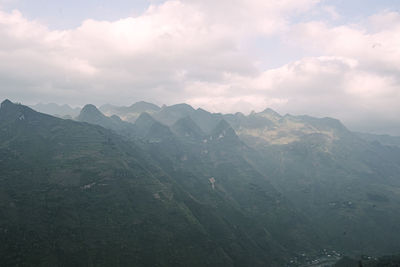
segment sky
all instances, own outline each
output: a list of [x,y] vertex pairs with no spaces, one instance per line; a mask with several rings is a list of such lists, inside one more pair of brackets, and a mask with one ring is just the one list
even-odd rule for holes
[[307,114],[313,116],[339,118],[350,130],[400,135],[400,2],[396,0],[205,0],[116,0],[112,1],[98,0],[77,1],[49,0],[0,0],[0,98],[28,104],[51,102],[76,106],[91,103],[97,105],[106,104],[129,105],[140,100],[169,105],[183,102],[215,112],[223,113],[261,111],[268,107],[282,114],[289,113],[295,115]]

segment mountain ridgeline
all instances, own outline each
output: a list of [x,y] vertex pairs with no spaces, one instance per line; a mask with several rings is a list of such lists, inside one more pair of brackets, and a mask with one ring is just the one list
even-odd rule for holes
[[394,138],[353,133],[335,119],[304,116],[281,115],[270,109],[257,113],[215,114],[183,104],[160,107],[150,103],[139,102],[127,107],[85,105],[78,114],[65,114],[52,109],[52,115],[59,113],[75,119],[64,119],[38,112],[28,107],[5,100],[0,107],[0,266],[301,266],[324,250],[355,257],[362,255],[379,256],[400,253],[400,149]]

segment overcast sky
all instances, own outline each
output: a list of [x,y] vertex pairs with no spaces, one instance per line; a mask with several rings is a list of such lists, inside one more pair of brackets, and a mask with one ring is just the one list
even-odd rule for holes
[[63,104],[82,105],[86,103],[128,105],[141,100],[168,105],[183,102],[215,112],[260,111],[269,107],[283,114],[307,114],[320,117],[329,116],[342,120],[350,129],[400,135],[400,2],[396,0],[185,0],[178,1],[78,0],[0,0],[0,97],[28,104],[53,102]]

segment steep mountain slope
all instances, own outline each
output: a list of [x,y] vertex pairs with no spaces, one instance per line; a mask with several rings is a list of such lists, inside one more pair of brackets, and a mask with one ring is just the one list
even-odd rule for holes
[[173,124],[171,128],[174,133],[178,136],[187,140],[190,140],[194,142],[201,142],[205,136],[205,134],[195,122],[189,117],[185,117],[181,119],[180,119],[175,123]]
[[[107,116],[116,115],[120,116],[123,120],[134,123],[141,113],[147,113],[158,121],[167,126],[171,126],[181,119],[189,117],[198,125],[203,132],[210,133],[223,117],[222,114],[214,114],[200,108],[196,109],[187,104],[179,104],[168,106],[164,106],[161,108],[153,104],[144,102],[138,102],[129,107],[119,107],[108,105],[104,105],[100,107],[100,111],[107,115]],[[139,107],[136,106],[140,103]]]
[[[396,211],[400,206],[399,188],[400,184],[400,152],[396,146],[387,147],[371,141],[366,137],[350,132],[338,120],[330,118],[315,118],[308,116],[281,115],[270,109],[257,113],[253,112],[247,116],[240,113],[223,115],[210,113],[200,109],[196,110],[188,105],[181,104],[163,108],[151,116],[169,126],[176,137],[154,147],[154,157],[164,161],[167,170],[175,170],[185,165],[192,173],[196,170],[198,176],[214,168],[213,163],[222,161],[222,157],[236,155],[241,157],[241,162],[250,163],[264,179],[270,182],[306,216],[321,237],[320,246],[353,253],[363,253],[373,255],[396,252],[399,248],[397,235],[400,218]],[[229,145],[222,146],[210,140],[217,141],[226,134],[217,127],[227,130],[231,139]],[[233,129],[234,135],[224,123],[225,119]],[[201,131],[193,128],[193,124],[198,125]],[[201,164],[209,159],[206,165]],[[195,132],[201,133],[196,136]]]
[[76,120],[102,126],[102,127],[113,130],[117,133],[122,134],[126,136],[131,137],[134,135],[136,130],[133,124],[123,121],[116,115],[113,115],[110,117],[105,116],[102,112],[100,112],[94,105],[88,104],[84,106]]
[[148,141],[153,142],[161,142],[167,139],[169,139],[173,138],[173,134],[168,127],[162,124],[154,119],[147,113],[142,113],[136,121],[135,123],[136,129],[137,137],[148,140]]
[[[0,115],[0,154],[1,182],[0,253],[3,266],[86,266],[90,265],[103,266],[138,266],[175,265],[232,264],[232,260],[209,237],[203,230],[184,203],[188,197],[172,183],[162,171],[150,164],[145,154],[131,143],[127,143],[111,132],[101,127],[57,119],[53,117],[38,113],[28,108],[5,101],[1,104]],[[204,209],[199,205],[198,210]]]
[[400,197],[398,189],[400,185],[400,149],[367,142],[345,128],[339,121],[329,118],[318,119],[307,116],[280,116],[270,112],[266,117],[264,112],[251,114],[248,116],[229,116],[239,135],[248,145],[257,150],[258,154],[250,153],[246,155],[261,173],[268,173],[271,183],[314,222],[316,228],[323,230],[327,238],[325,245],[337,250],[356,253],[376,255],[397,252],[400,248],[397,241],[400,237],[399,221],[400,217],[396,211],[400,208]]
[[178,104],[170,106],[165,106],[157,112],[151,114],[157,120],[165,125],[169,126],[173,125],[180,120],[188,117],[205,133],[210,133],[213,128],[215,127],[222,118],[222,114],[213,114],[204,110],[200,108],[196,110],[188,104]]
[[[368,141],[349,131],[337,119],[303,116],[281,115],[270,109],[248,115],[240,114],[214,114],[185,105],[177,105],[140,113],[132,124],[122,120],[117,116],[106,117],[93,105],[86,105],[77,119],[86,123],[59,119],[36,112],[24,106],[4,101],[0,108],[0,230],[0,256],[9,265],[31,265],[54,266],[60,265],[139,266],[280,266],[297,253],[311,253],[322,248],[344,252],[350,255],[376,255],[396,253],[399,249],[400,229],[400,148]],[[146,110],[150,106],[145,104],[134,111]]]
[[[4,266],[266,266],[280,266],[291,254],[290,241],[299,240],[299,236],[289,234],[286,227],[293,226],[289,218],[296,213],[274,189],[247,164],[239,158],[231,160],[229,154],[222,158],[210,149],[218,144],[210,144],[209,149],[213,156],[199,165],[193,162],[188,165],[198,167],[193,171],[184,163],[178,166],[177,161],[186,162],[195,154],[188,153],[187,160],[173,158],[169,152],[158,149],[166,143],[177,146],[177,151],[189,152],[177,139],[162,139],[158,142],[129,143],[109,130],[91,124],[60,119],[36,112],[24,106],[4,101],[0,109],[0,200],[0,257]],[[232,133],[225,124],[216,135]],[[210,177],[215,177],[215,187],[211,187]],[[288,240],[280,239],[283,233],[287,234]],[[173,166],[164,166],[165,158]],[[206,172],[202,167],[209,167],[217,164]],[[228,145],[235,138],[228,137]],[[303,247],[306,241],[296,244]],[[157,153],[165,156],[154,157]],[[272,227],[282,227],[278,231]]]
[[[275,190],[263,175],[256,171],[243,156],[244,152],[252,150],[241,141],[232,128],[225,120],[221,120],[209,134],[204,134],[200,128],[189,116],[178,120],[172,127],[172,133],[167,126],[161,124],[146,113],[142,113],[135,123],[138,136],[142,141],[141,146],[143,150],[147,151],[170,176],[179,183],[181,187],[197,200],[210,206],[210,210],[222,215],[231,214],[225,218],[238,228],[245,229],[246,235],[250,235],[253,240],[257,240],[257,244],[272,251],[283,249],[289,252],[311,250],[311,243],[318,241],[318,231],[312,229],[310,222],[292,207],[290,203]],[[237,250],[234,254],[241,253]],[[295,222],[291,218],[296,218]],[[215,231],[211,227],[210,231]]]
[[186,104],[175,104],[177,105],[167,106],[161,109],[158,113],[154,114],[154,118],[166,125],[172,125],[181,118],[189,116],[195,112],[195,111],[190,105]]
[[[400,249],[397,241],[400,236],[397,236],[400,218],[396,211],[400,206],[400,197],[397,189],[400,185],[400,152],[398,148],[382,146],[378,143],[366,142],[357,135],[349,131],[337,120],[330,118],[319,119],[307,116],[296,116],[288,115],[282,116],[270,109],[246,116],[240,113],[223,115],[238,135],[252,150],[235,151],[242,155],[272,182],[275,187],[294,203],[313,222],[315,227],[323,232],[326,240],[320,244],[338,250],[376,255],[395,252]],[[189,114],[193,118],[194,111],[187,107],[183,113],[175,112],[175,119]],[[208,114],[213,119],[207,118],[207,122],[220,121],[222,117],[218,114]],[[387,138],[381,142],[387,145]]]

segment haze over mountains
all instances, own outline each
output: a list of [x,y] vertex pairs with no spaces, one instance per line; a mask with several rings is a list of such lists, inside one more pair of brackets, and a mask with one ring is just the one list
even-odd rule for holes
[[[270,109],[257,113],[215,114],[183,104],[160,107],[150,103],[139,102],[127,107],[85,105],[79,114],[61,112],[57,107],[51,110],[51,114],[70,115],[74,120],[57,118],[5,100],[0,106],[0,162],[1,172],[0,255],[8,266],[60,266],[64,265],[91,266],[282,266],[289,264],[300,266],[325,250],[334,256],[343,254],[352,256],[364,254],[374,256],[399,253],[400,249],[400,151],[396,137],[367,135],[351,132],[337,119],[303,116],[281,115]],[[77,111],[63,107],[68,112]]]
[[[159,120],[167,124],[171,124],[169,120],[176,121],[176,116],[180,117],[183,113],[187,114],[192,113],[198,114],[202,113],[207,114],[204,116],[212,116],[217,117],[223,115],[218,113],[211,113],[199,108],[195,113],[192,107],[186,104],[179,104],[168,107],[166,106],[160,107],[152,103],[140,101],[128,106],[120,106],[105,104],[98,108],[100,112],[109,117],[115,115],[124,121],[134,123],[141,113],[145,112],[149,114],[157,114],[157,116],[161,116]],[[67,104],[59,105],[61,104],[50,103],[46,104],[40,103],[38,104],[29,106],[37,111],[58,117],[74,119],[79,115],[81,108],[77,107],[73,108]],[[400,136],[394,136],[386,134],[376,134],[360,132],[356,132],[361,138],[371,142],[376,141],[386,145],[400,146]],[[248,117],[258,117],[258,120],[263,117],[273,122],[278,122],[283,117],[287,118],[292,117],[297,117],[289,114],[282,116],[270,108],[266,108],[264,111],[257,113],[253,111]],[[240,119],[247,116],[239,112],[235,114],[225,114],[224,117],[235,129],[239,126]],[[180,106],[185,106],[187,110],[180,114],[170,115],[171,119],[167,116],[164,120],[161,115],[169,111],[159,112],[164,109],[176,109]],[[282,136],[289,139],[294,137],[287,137],[292,134],[287,133]],[[285,131],[282,121],[279,130],[281,131]],[[207,124],[202,126],[207,128]],[[276,137],[276,133],[271,132]],[[306,116],[297,116],[299,118]],[[275,137],[267,137],[271,139]],[[212,121],[212,118],[207,121]],[[285,129],[290,131],[290,128]],[[198,123],[202,123],[199,120]]]
[[53,103],[43,104],[45,103],[39,103],[35,105],[31,105],[30,107],[39,112],[45,113],[51,115],[59,117],[65,117],[74,118],[78,115],[79,115],[81,109],[79,108],[73,108],[67,104],[61,105]]

